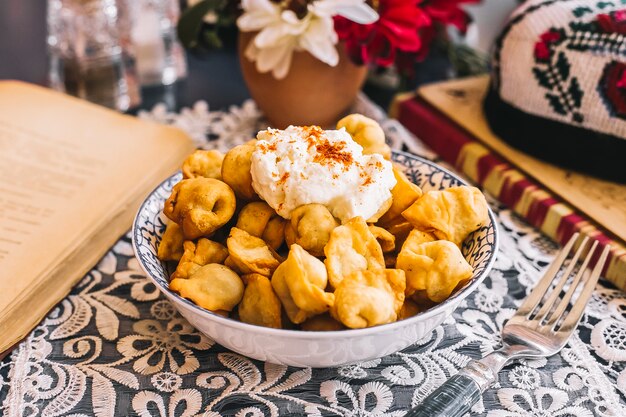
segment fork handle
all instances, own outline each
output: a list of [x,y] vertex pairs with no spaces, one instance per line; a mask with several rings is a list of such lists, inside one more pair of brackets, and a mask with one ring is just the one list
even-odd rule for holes
[[479,400],[483,391],[496,381],[498,369],[509,359],[502,352],[497,351],[478,361],[470,361],[460,372],[449,379],[432,393],[417,406],[408,411],[405,417],[461,417],[468,413],[473,405]]
[[460,417],[468,413],[473,405],[480,399],[481,391],[477,382],[469,376],[462,374],[458,374],[453,376],[449,379],[432,393],[420,404],[414,408],[408,411],[405,417],[438,417],[442,416],[451,417]]

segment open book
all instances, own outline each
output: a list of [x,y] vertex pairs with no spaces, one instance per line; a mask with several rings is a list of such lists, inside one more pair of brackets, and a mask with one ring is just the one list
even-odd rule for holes
[[190,140],[181,130],[143,121],[40,87],[13,81],[0,81],[0,355],[26,336],[55,304],[65,297],[71,289],[130,227],[135,213],[147,193],[166,177],[175,171],[182,161],[194,148]]

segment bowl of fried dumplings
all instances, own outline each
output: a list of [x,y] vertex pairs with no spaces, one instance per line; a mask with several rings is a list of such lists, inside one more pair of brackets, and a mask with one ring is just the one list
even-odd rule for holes
[[[138,211],[132,230],[135,253],[147,275],[174,306],[194,327],[226,348],[255,359],[296,367],[331,367],[382,357],[399,351],[425,337],[448,317],[487,275],[495,259],[498,243],[495,219],[481,192],[437,164],[413,155],[395,151],[389,154],[397,182],[391,193],[392,201],[385,213],[374,219],[353,218],[341,224],[322,204],[307,204],[294,210],[290,219],[284,219],[255,195],[244,175],[228,171],[245,165],[254,143],[249,143],[224,155],[214,151],[197,151],[185,161],[182,171],[163,181],[146,199]],[[193,211],[198,207],[210,207],[209,213]]]

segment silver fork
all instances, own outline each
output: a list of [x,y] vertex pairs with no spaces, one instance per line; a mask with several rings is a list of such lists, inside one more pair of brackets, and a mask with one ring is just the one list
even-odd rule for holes
[[[594,241],[580,268],[573,278],[566,293],[561,297],[562,290],[570,279],[575,266],[580,258],[589,240],[585,238],[562,274],[558,275],[579,236],[577,232],[571,238],[547,270],[543,277],[518,309],[516,313],[502,329],[502,348],[493,352],[482,359],[469,362],[460,372],[452,377],[430,395],[418,406],[408,411],[405,417],[459,417],[470,411],[471,407],[478,401],[482,393],[497,380],[498,373],[509,361],[525,358],[547,357],[557,353],[562,349],[578,324],[606,261],[610,248],[607,244],[591,273],[585,273],[597,246],[597,241]],[[579,287],[583,287],[570,309],[566,312],[568,305]]]

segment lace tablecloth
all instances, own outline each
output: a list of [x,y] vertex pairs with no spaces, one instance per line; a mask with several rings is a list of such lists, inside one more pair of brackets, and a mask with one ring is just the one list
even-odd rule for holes
[[[0,414],[6,416],[161,416],[165,417],[222,416],[253,417],[287,415],[326,416],[401,416],[470,360],[489,353],[498,346],[500,328],[525,297],[557,250],[555,245],[495,201],[490,201],[499,222],[501,237],[500,251],[493,272],[453,315],[425,339],[399,353],[371,361],[330,369],[299,369],[263,363],[229,352],[192,328],[144,276],[134,258],[128,235],[122,238],[13,353],[0,364]],[[499,381],[473,409],[472,416],[503,417],[626,416],[626,295],[601,281],[576,332],[561,353],[547,359],[527,361],[506,367],[499,375]],[[224,150],[251,138],[263,124],[253,102],[223,112],[210,112],[204,102],[175,115],[160,107],[139,116],[176,125],[189,132],[199,146]],[[381,121],[394,148],[403,147],[421,156],[436,158],[432,153],[362,96],[354,109]]]

